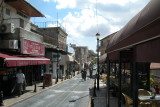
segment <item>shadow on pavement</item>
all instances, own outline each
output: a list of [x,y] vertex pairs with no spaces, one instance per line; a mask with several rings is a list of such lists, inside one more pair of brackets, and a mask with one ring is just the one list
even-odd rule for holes
[[70,100],[69,102],[74,102],[85,97],[89,96],[90,95],[86,95],[84,96],[74,100]]

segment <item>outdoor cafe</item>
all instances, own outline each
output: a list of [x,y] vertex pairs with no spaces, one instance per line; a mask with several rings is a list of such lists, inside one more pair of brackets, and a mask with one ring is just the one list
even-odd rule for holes
[[[110,107],[110,93],[111,93],[113,89],[113,94],[118,97],[118,106],[121,107],[122,101],[123,96],[127,105],[133,105],[133,107],[146,106],[155,107],[159,105],[160,107],[160,95],[154,95],[152,91],[151,93],[150,87],[151,89],[150,72],[150,64],[154,62],[155,63],[160,63],[160,11],[160,1],[158,0],[152,0],[135,16],[120,30],[111,38],[108,45],[107,46],[106,51],[107,55],[105,59],[105,61],[107,64],[107,107]],[[114,69],[114,72],[111,70]],[[113,88],[111,88],[113,85],[114,89]]]

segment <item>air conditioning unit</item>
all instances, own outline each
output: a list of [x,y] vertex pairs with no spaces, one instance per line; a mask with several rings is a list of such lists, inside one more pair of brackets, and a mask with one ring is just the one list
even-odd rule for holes
[[9,49],[18,49],[18,40],[9,40]]
[[15,33],[15,27],[13,23],[3,23],[5,24],[1,24],[0,27],[0,33]]
[[0,49],[18,49],[18,40],[0,40],[1,46],[0,44]]

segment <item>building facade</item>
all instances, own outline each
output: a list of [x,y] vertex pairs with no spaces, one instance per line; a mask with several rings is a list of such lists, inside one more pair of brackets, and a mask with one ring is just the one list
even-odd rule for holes
[[38,28],[38,33],[42,34],[44,38],[44,41],[46,53],[46,57],[51,59],[51,61],[50,65],[46,65],[47,74],[48,73],[52,75],[52,78],[63,78],[63,77],[66,67],[65,63],[64,63],[60,65],[60,60],[64,60],[61,58],[65,57],[61,55],[66,55],[67,53],[67,46],[66,42],[67,40],[67,36],[68,34],[60,27],[48,27],[46,28]]
[[107,44],[108,46],[109,40],[110,40],[112,36],[113,36],[118,32],[114,32],[116,33],[113,33],[107,36],[100,40],[100,46],[99,51],[101,56],[105,54],[106,52],[105,53],[106,49]]
[[4,91],[4,94],[10,94],[11,91],[10,91],[13,87],[16,81],[16,77],[15,76],[17,72],[17,69],[21,68],[24,74],[25,74],[26,80],[28,85],[31,85],[36,82],[40,82],[42,79],[42,70],[45,71],[44,67],[43,66],[50,63],[50,60],[44,57],[45,55],[45,47],[43,43],[43,36],[34,32],[33,31],[35,27],[31,22],[30,19],[32,17],[44,17],[44,15],[29,3],[25,0],[17,0],[13,1],[9,0],[0,0],[1,4],[0,10],[0,86],[0,90]]
[[75,51],[75,58],[80,64],[80,69],[84,68],[85,61],[86,62],[88,62],[87,57],[88,59],[88,47],[86,46],[75,46],[73,47]]

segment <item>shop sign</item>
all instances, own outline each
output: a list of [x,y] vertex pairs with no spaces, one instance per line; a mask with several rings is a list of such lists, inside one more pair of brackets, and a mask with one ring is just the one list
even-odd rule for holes
[[21,53],[24,54],[40,55],[43,55],[44,57],[45,49],[45,45],[44,44],[32,41],[22,38],[21,41]]

